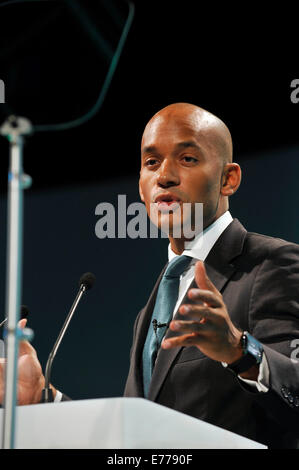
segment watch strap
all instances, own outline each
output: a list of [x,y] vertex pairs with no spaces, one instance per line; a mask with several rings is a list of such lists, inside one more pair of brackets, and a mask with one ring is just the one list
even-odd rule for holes
[[262,344],[246,331],[244,331],[241,338],[241,343],[242,347],[243,355],[240,359],[231,364],[227,364],[226,367],[230,370],[236,375],[246,371],[255,365],[260,363],[262,360],[263,348]]

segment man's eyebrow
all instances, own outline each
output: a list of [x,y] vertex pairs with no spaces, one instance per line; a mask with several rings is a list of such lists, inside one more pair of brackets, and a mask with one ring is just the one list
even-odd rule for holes
[[156,148],[153,144],[152,146],[147,146],[143,148],[142,149],[142,154],[149,153],[154,153],[156,152]]
[[185,148],[192,147],[198,150],[201,150],[201,148],[196,142],[192,141],[184,141],[177,144],[176,147],[180,149],[181,148]]
[[[191,147],[197,149],[197,150],[201,150],[201,147],[195,142],[191,140],[192,141],[185,141],[179,142],[176,146],[178,149]],[[158,151],[154,145],[149,145],[151,146],[147,146],[142,149],[142,154],[155,153]]]

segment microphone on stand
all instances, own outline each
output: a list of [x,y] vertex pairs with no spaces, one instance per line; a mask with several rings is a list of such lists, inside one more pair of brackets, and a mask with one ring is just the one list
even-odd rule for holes
[[69,312],[62,328],[51,352],[48,358],[45,371],[45,387],[42,392],[42,403],[52,402],[54,400],[53,395],[52,389],[50,387],[50,379],[52,364],[60,344],[66,331],[72,317],[83,294],[87,290],[91,289],[95,281],[95,275],[89,272],[82,275],[79,281],[79,291]]

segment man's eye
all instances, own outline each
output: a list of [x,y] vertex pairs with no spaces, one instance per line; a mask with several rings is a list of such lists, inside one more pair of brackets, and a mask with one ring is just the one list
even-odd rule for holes
[[157,162],[157,160],[152,158],[150,159],[149,159],[145,162],[146,166],[152,166],[156,164]]
[[190,156],[184,156],[183,159],[185,162],[190,163],[196,162],[199,161],[195,158]]

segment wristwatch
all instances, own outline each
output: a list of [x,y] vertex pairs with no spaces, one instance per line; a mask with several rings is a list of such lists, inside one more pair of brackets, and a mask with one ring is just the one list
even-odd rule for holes
[[227,369],[232,371],[236,375],[246,371],[252,367],[253,365],[260,364],[262,360],[263,348],[262,344],[246,331],[244,331],[241,338],[241,344],[243,353],[242,357],[238,360],[230,364],[222,363]]

